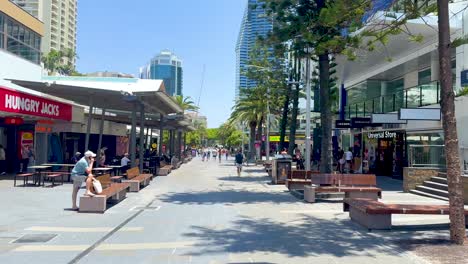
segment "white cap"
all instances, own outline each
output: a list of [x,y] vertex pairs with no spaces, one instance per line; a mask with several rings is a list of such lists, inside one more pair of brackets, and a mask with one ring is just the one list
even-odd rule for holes
[[87,150],[89,151],[86,151],[84,155],[86,156],[84,157],[96,157],[96,154],[91,151]]
[[81,152],[76,152],[75,155],[81,155]]

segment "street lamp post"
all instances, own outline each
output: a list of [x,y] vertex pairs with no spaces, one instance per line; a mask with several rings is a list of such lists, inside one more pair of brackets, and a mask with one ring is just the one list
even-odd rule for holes
[[[306,171],[310,171],[311,169],[311,140],[310,135],[311,135],[310,131],[311,125],[310,121],[311,115],[311,104],[310,99],[311,95],[310,74],[310,60],[309,56],[306,56],[306,126],[305,137],[306,151],[305,156],[306,154],[305,161],[306,162],[305,167]],[[307,54],[309,54],[309,50],[307,48]]]

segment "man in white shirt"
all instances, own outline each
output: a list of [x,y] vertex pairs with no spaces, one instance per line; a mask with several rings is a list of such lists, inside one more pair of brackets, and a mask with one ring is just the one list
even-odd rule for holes
[[121,160],[122,172],[126,172],[126,171],[129,167],[130,159],[128,158],[129,154],[127,153],[125,153],[123,158]]
[[352,148],[350,146],[348,150],[348,151],[345,152],[345,155],[346,163],[348,167],[348,173],[352,170],[353,158]]

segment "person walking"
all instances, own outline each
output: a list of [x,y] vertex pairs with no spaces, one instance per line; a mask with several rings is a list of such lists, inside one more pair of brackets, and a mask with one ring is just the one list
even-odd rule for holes
[[26,145],[21,148],[21,158],[22,156],[21,163],[22,165],[20,169],[20,173],[27,172],[27,168],[30,162],[30,159],[34,160],[34,154],[32,150],[30,145]]
[[218,151],[218,158],[220,164],[221,162],[222,154],[222,150],[221,147]]
[[3,146],[4,145],[0,145],[0,175],[5,175],[6,173],[6,155],[5,150]]
[[86,183],[86,189],[85,196],[95,196],[95,194],[91,191],[92,185],[94,178],[92,172],[94,161],[96,154],[88,150],[84,155],[75,165],[71,173],[71,177],[73,181],[72,200],[72,210],[79,210],[76,202],[77,198],[78,192],[84,182]]
[[237,169],[237,173],[240,178],[241,175],[242,167],[244,160],[244,158],[241,150],[239,150],[235,157],[235,164]]

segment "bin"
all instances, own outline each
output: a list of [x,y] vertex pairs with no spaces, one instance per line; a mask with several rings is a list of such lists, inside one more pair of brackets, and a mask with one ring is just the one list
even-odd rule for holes
[[291,172],[292,164],[292,158],[290,155],[282,154],[280,155],[276,155],[272,163],[272,182],[275,184],[284,184],[288,176]]

